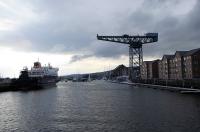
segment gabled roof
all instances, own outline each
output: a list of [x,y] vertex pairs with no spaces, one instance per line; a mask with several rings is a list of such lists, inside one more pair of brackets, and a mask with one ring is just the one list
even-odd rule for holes
[[149,63],[152,64],[157,63],[161,60],[157,59],[152,61]]
[[153,60],[152,62],[156,62],[161,60],[159,59],[155,59],[157,60]]
[[176,51],[175,55],[178,54],[181,56],[185,56],[188,52],[189,51]]
[[178,54],[181,56],[190,56],[198,52],[200,52],[200,48],[196,48],[198,49],[194,49],[189,51],[176,51],[174,55],[163,55],[162,59],[161,60],[165,59],[164,58],[168,59],[172,59]]
[[196,48],[198,49],[194,49],[189,51],[185,54],[185,56],[189,56],[195,54],[195,53],[200,51],[200,48]]
[[118,66],[113,70],[115,70],[121,68],[128,68],[124,65],[122,64]]
[[143,63],[151,63],[153,61],[143,61]]
[[157,60],[147,61],[143,61],[143,63],[147,63],[150,64],[160,61],[159,59],[155,59]]
[[164,55],[162,59],[163,61],[164,58],[169,59],[173,59],[174,57],[174,55]]

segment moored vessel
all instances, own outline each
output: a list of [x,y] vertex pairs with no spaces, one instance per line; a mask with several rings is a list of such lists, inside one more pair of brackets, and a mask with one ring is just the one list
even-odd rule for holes
[[56,84],[59,80],[58,75],[58,70],[60,69],[52,67],[50,64],[44,66],[43,67],[39,61],[35,62],[34,61],[34,65],[29,71],[27,67],[23,68],[23,69],[20,74],[19,78],[15,83],[16,86],[22,88],[42,88],[46,86],[55,86]]

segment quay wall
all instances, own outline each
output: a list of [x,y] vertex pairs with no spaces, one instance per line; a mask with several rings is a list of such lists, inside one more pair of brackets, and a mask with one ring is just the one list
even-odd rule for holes
[[139,80],[132,80],[132,82],[136,83],[147,84],[156,85],[167,86],[178,87],[187,88],[191,88],[200,89],[200,79],[192,80],[171,80],[165,79],[167,80],[159,79],[141,79]]

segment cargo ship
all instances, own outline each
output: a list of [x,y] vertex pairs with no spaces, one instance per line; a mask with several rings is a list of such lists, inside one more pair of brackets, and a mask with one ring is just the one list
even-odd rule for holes
[[18,79],[12,84],[15,86],[19,88],[43,88],[47,86],[55,86],[56,84],[59,80],[58,75],[58,70],[60,69],[52,67],[49,63],[48,66],[42,66],[40,62],[38,61],[33,63],[35,64],[34,65],[29,71],[27,67],[24,67],[22,71],[20,73],[19,79]]

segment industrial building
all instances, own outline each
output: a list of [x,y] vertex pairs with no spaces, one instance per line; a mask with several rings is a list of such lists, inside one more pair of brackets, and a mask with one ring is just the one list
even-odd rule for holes
[[114,80],[115,79],[120,76],[128,76],[128,71],[129,71],[128,67],[127,67],[122,64],[122,65],[117,66],[116,68],[111,71],[111,76]]

